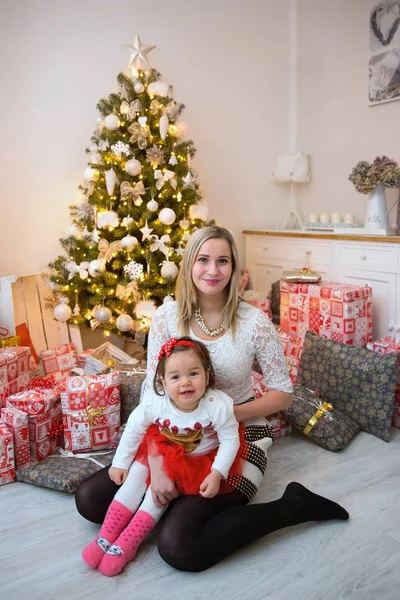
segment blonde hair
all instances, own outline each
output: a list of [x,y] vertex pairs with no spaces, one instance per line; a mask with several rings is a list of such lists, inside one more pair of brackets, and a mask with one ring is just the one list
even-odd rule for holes
[[223,319],[228,329],[235,333],[238,318],[239,290],[240,275],[238,254],[236,244],[232,235],[227,229],[215,225],[211,225],[196,230],[191,236],[186,246],[177,280],[176,289],[177,311],[177,326],[184,336],[189,334],[189,324],[198,305],[198,299],[197,290],[192,278],[192,269],[201,246],[207,241],[211,239],[226,239],[230,246],[232,262],[232,275],[226,288],[226,303],[223,313]]

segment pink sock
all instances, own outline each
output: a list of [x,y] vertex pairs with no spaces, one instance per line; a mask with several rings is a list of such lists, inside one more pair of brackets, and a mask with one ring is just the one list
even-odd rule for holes
[[107,576],[114,576],[121,572],[125,565],[134,558],[138,548],[150,531],[154,528],[155,522],[152,516],[145,511],[139,510],[133,517],[130,522],[112,546],[106,552],[103,556],[97,569],[103,574]]
[[88,545],[82,550],[82,558],[91,568],[96,568],[107,550],[113,544],[129,522],[132,516],[132,512],[127,507],[116,500],[113,500],[108,510],[104,521],[98,536]]

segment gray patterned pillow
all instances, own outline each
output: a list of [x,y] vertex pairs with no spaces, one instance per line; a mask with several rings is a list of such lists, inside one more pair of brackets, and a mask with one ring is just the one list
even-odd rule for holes
[[140,399],[141,387],[146,376],[146,371],[142,370],[133,370],[131,371],[119,371],[120,385],[121,409],[121,426],[125,424],[134,408],[138,406]]
[[313,441],[325,449],[336,452],[344,448],[355,435],[360,431],[360,427],[352,419],[335,408],[330,403],[327,407],[325,401],[314,394],[308,389],[296,384],[294,388],[292,404],[282,412],[285,418],[289,423],[309,437]]
[[339,343],[319,337],[309,330],[306,335],[297,380],[298,385],[317,391],[320,397],[348,416],[359,425],[362,430],[372,434],[385,441],[390,441],[390,428],[393,410],[396,384],[398,373],[398,353],[382,355],[369,350]]
[[[82,481],[103,467],[86,458],[70,457],[59,457],[54,457],[50,456],[40,462],[33,462],[16,470],[16,477],[17,481],[65,492],[73,493]],[[115,451],[114,449],[109,453],[97,454],[93,453],[92,457],[102,465],[107,466],[111,464]]]

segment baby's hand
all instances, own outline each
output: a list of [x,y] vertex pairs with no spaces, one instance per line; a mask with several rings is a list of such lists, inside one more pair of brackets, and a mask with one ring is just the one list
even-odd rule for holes
[[110,467],[109,471],[108,473],[110,478],[114,483],[118,485],[122,485],[125,481],[127,477],[128,473],[128,470],[115,467]]
[[203,481],[200,486],[200,490],[199,492],[202,497],[207,498],[213,498],[219,492],[220,484],[222,476],[220,472],[214,469],[210,473]]

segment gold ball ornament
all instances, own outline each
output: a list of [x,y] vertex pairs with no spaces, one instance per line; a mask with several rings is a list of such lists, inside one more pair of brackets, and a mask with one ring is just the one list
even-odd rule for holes
[[117,317],[116,322],[116,326],[118,330],[122,332],[126,332],[133,328],[133,320],[131,316],[127,314],[122,314]]

